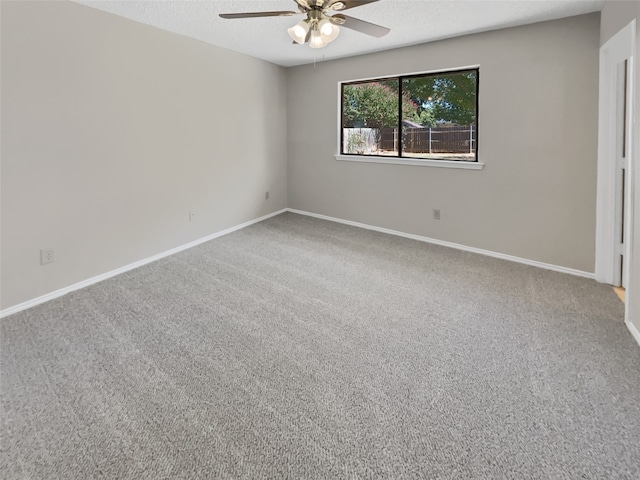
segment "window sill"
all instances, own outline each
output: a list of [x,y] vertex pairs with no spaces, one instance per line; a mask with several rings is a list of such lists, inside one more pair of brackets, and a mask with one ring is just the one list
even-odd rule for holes
[[337,154],[335,156],[336,160],[343,161],[370,163],[423,166],[445,168],[465,169],[476,170],[482,170],[485,163],[475,162],[443,160],[424,159],[402,158],[384,156],[360,155],[345,155]]

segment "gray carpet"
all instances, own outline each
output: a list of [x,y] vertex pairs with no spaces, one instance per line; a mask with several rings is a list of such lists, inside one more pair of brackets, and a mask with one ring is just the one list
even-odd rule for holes
[[622,322],[623,306],[610,288],[588,280],[292,214],[277,217],[2,320],[2,454],[0,476],[4,479],[79,479],[316,478],[569,479],[640,478],[640,350]]

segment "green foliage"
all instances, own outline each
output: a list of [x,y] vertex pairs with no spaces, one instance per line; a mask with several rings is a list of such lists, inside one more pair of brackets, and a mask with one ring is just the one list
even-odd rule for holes
[[427,127],[431,126],[432,127],[436,125],[436,118],[435,118],[432,110],[425,109],[423,108],[419,108],[417,116],[416,122],[423,126]]
[[[344,86],[343,105],[343,128],[394,128],[398,126],[398,79],[384,81],[363,83]],[[418,122],[420,118],[417,104],[407,95],[403,95],[402,110],[403,118]]]
[[[477,80],[475,71],[466,71],[403,79],[402,118],[426,126],[434,126],[439,121],[462,125],[474,124],[476,120],[476,88]],[[386,80],[362,83],[344,86],[343,105],[343,128],[396,128],[399,122],[398,115],[398,103],[399,79]]]
[[467,125],[476,123],[476,90],[477,80],[475,71],[465,71],[467,72],[452,73],[403,79],[403,91],[408,93],[412,101],[419,105],[420,113],[427,111],[434,122],[439,120],[460,125]]

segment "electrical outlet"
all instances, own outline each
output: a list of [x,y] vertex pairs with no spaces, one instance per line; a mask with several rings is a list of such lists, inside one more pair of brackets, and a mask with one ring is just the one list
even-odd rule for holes
[[41,265],[43,265],[54,262],[55,258],[54,254],[54,250],[51,248],[47,249],[44,249],[40,250],[40,261]]
[[269,191],[265,192],[265,200],[268,200],[269,198]]
[[195,217],[195,214],[193,210],[189,210],[189,222],[194,221]]
[[436,220],[440,220],[441,216],[440,211],[440,209],[434,209],[433,212],[433,218]]

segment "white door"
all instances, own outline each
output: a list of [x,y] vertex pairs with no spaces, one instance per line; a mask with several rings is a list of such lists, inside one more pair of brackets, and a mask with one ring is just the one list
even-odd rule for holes
[[632,130],[633,106],[635,21],[633,21],[600,48],[599,134],[598,165],[596,255],[596,279],[601,282],[626,287],[628,283],[630,238],[631,225],[633,180],[631,159],[633,144]]

